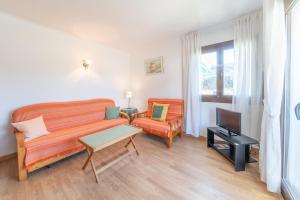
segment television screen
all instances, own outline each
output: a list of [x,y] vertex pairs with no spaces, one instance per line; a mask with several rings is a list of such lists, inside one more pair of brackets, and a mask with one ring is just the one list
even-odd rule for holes
[[230,132],[240,135],[241,133],[241,113],[231,111],[219,108],[216,108],[216,121],[217,125],[229,131]]

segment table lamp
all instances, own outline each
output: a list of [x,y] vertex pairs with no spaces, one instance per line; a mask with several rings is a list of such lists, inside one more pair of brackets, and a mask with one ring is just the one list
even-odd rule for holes
[[126,91],[126,97],[128,100],[128,108],[130,108],[130,101],[132,97],[132,92],[130,91]]

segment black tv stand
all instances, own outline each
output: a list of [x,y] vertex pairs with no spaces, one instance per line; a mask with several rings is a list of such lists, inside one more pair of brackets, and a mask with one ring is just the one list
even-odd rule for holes
[[[250,157],[250,145],[254,144],[258,144],[258,141],[247,136],[243,135],[236,135],[233,137],[228,133],[230,135],[224,134],[223,135],[224,130],[218,127],[209,127],[207,130],[207,146],[210,147],[214,149],[222,155],[232,163],[234,164],[236,172],[237,171],[244,171],[245,169],[245,165],[246,163],[257,162],[256,160]],[[219,137],[224,140],[226,145],[230,148],[222,148],[217,144],[215,144],[214,135],[215,137],[215,135]]]
[[230,136],[230,135],[229,131],[225,130],[220,128],[219,131],[221,133],[225,135]]
[[230,137],[233,136],[237,136],[239,135],[230,131],[219,127],[219,132],[226,136]]

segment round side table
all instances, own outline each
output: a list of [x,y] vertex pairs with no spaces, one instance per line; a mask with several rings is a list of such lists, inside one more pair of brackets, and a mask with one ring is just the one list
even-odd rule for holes
[[126,113],[126,115],[127,113],[130,118],[130,122],[132,119],[133,114],[134,114],[138,112],[138,109],[136,108],[122,108],[121,111],[122,112]]

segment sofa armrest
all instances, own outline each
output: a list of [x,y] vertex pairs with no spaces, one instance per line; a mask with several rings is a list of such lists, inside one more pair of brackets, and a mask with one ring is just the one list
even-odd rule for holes
[[120,117],[125,118],[130,121],[130,118],[128,114],[124,112],[119,112],[120,116]]
[[24,146],[24,134],[20,132],[17,132],[15,133],[17,142],[17,147],[20,148],[18,147],[23,148]]
[[24,138],[25,138],[23,133],[19,132],[15,132],[17,144],[17,152],[18,170],[18,177],[20,181],[23,180],[25,180],[27,177],[27,172],[24,166],[25,156],[25,147]]
[[145,112],[140,112],[133,114],[132,118],[134,119],[139,118],[145,117],[145,113],[146,115],[148,111],[143,111]]

